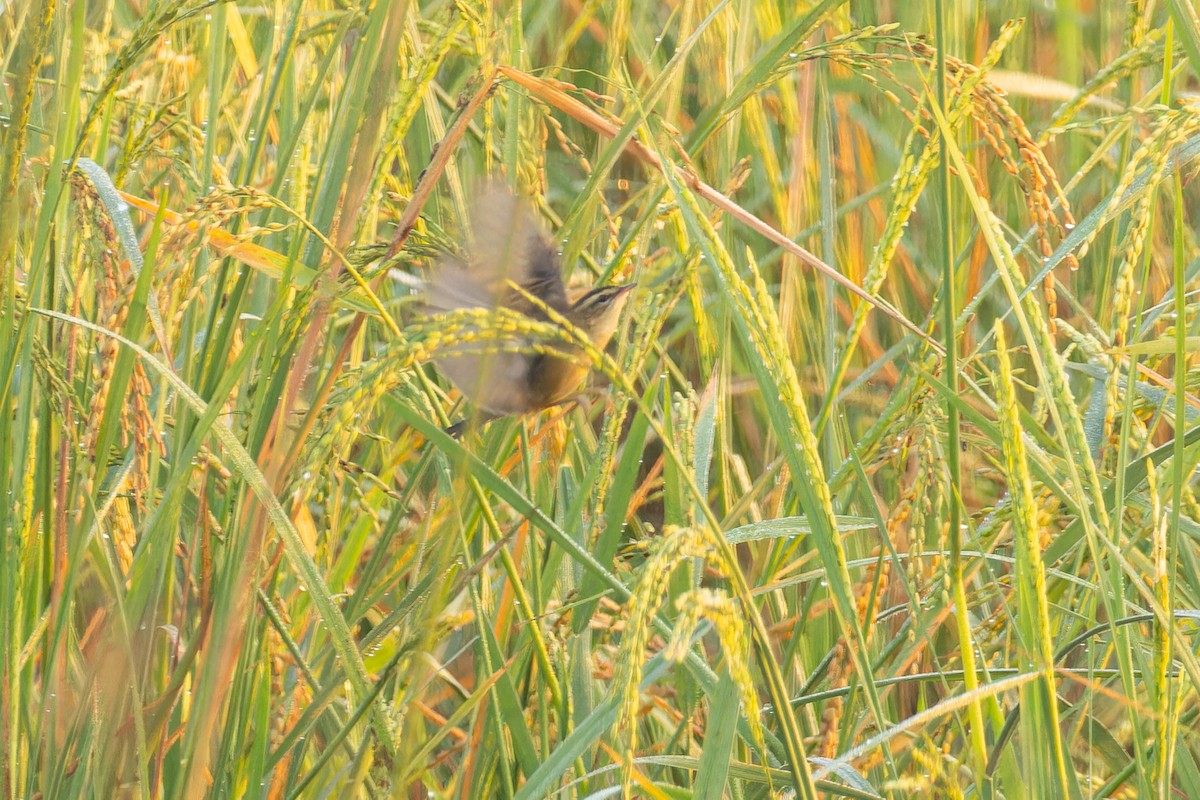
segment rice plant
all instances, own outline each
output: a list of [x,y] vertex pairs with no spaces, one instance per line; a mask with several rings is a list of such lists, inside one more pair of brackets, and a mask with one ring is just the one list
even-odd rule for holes
[[[5,798],[1200,797],[1196,650],[1200,564],[1196,194],[1200,21],[1187,0],[1124,3],[592,2],[212,2],[208,0],[0,3],[0,479],[0,792]],[[596,285],[635,283],[607,349],[535,295],[515,308],[433,308],[426,282],[439,265],[479,258],[482,186],[507,187],[558,251],[568,303]],[[443,368],[465,352],[521,366],[512,386],[555,357],[590,377],[565,403],[485,421]]]

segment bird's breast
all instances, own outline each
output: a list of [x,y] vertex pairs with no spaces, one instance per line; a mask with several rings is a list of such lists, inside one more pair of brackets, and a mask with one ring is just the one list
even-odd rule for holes
[[545,408],[561,402],[576,392],[586,376],[588,370],[573,361],[548,355],[539,355],[530,370],[531,402],[539,408]]

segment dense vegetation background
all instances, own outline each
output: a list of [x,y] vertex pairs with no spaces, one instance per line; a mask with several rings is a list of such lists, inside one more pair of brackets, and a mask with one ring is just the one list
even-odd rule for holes
[[[1189,2],[782,2],[546,3],[140,0],[31,0],[0,5],[0,420],[0,790],[4,797],[1006,797],[1200,797],[1196,638],[1198,569],[1195,164],[1200,26]],[[413,314],[413,279],[464,239],[472,192],[489,175],[529,198],[562,246],[569,285],[637,280],[614,346],[597,354],[587,401],[451,439],[441,429],[467,411],[430,359],[474,331],[470,319]],[[512,320],[483,327],[493,341],[530,331]]]

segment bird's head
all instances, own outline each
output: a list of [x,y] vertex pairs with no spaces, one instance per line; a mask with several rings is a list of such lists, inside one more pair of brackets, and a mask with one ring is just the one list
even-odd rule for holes
[[636,284],[631,283],[620,285],[604,285],[591,289],[572,305],[567,316],[570,322],[587,335],[594,346],[601,350],[605,347],[616,330],[620,314],[630,291]]

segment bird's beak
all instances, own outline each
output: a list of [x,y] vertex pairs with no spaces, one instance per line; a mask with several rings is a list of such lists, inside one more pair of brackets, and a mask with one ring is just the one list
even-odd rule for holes
[[617,287],[621,292],[616,296],[621,296],[627,293],[631,290],[637,286],[636,282],[630,282],[630,283]]

